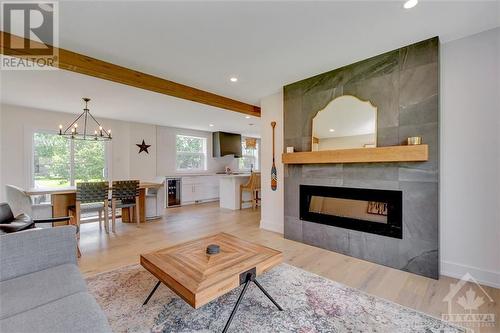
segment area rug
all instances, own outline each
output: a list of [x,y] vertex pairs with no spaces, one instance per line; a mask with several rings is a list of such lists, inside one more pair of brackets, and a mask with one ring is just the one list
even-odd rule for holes
[[[260,282],[285,310],[280,313],[255,285],[251,284],[230,327],[230,332],[297,332],[304,333],[327,332],[398,332],[426,333],[437,332],[444,333],[465,331],[440,320],[377,297],[373,296],[286,264],[281,264],[258,278]],[[221,332],[239,295],[242,286],[196,310],[192,308],[162,284],[146,306],[141,306],[144,300],[157,281],[153,276],[139,265],[133,265],[98,275],[87,279],[89,289],[105,312],[114,332]]]

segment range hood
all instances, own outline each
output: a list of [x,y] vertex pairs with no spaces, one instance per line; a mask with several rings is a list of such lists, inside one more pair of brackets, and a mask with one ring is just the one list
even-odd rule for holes
[[241,149],[241,134],[237,134],[217,131],[219,132],[213,132],[213,157],[222,157],[228,155],[233,155],[236,157],[241,157],[242,152]]

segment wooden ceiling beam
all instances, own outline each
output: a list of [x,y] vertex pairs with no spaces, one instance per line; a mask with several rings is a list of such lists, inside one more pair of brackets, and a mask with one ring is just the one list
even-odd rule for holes
[[[183,99],[253,116],[260,117],[261,112],[259,107],[205,91],[158,77],[137,71],[64,49],[60,48],[55,48],[58,53],[58,61],[54,67],[110,81]],[[24,58],[35,56],[35,54],[28,51],[11,48],[3,42],[9,38],[17,44],[27,42],[24,38],[1,31],[0,53],[9,56]],[[34,40],[28,42],[38,44]]]

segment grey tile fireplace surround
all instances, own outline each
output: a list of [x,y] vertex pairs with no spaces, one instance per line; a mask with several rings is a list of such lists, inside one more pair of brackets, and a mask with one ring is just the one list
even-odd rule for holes
[[[402,163],[291,165],[285,166],[285,224],[284,233],[287,238],[395,268],[437,279],[439,275],[439,223],[438,219],[439,163],[438,159],[439,103],[439,41],[437,37],[288,85],[284,87],[284,147],[293,146],[296,151],[311,151],[312,118],[334,98],[343,95],[354,95],[364,100],[370,100],[378,109],[377,140],[379,146],[400,145],[410,136],[422,136],[424,143],[429,145],[429,158],[428,162]],[[300,220],[299,216],[299,188],[300,184],[309,185],[332,186],[377,189],[399,190],[403,192],[403,239],[399,239]]]

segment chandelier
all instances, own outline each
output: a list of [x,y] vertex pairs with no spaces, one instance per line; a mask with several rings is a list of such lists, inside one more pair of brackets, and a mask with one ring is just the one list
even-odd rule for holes
[[[63,131],[63,125],[59,125],[59,135],[64,136],[70,139],[84,140],[107,141],[112,140],[111,129],[105,130],[101,124],[93,117],[88,108],[88,103],[90,100],[90,98],[83,98],[84,103],[85,101],[85,106],[82,113]],[[83,131],[79,130],[78,120],[83,121]],[[94,130],[92,134],[92,129]]]

